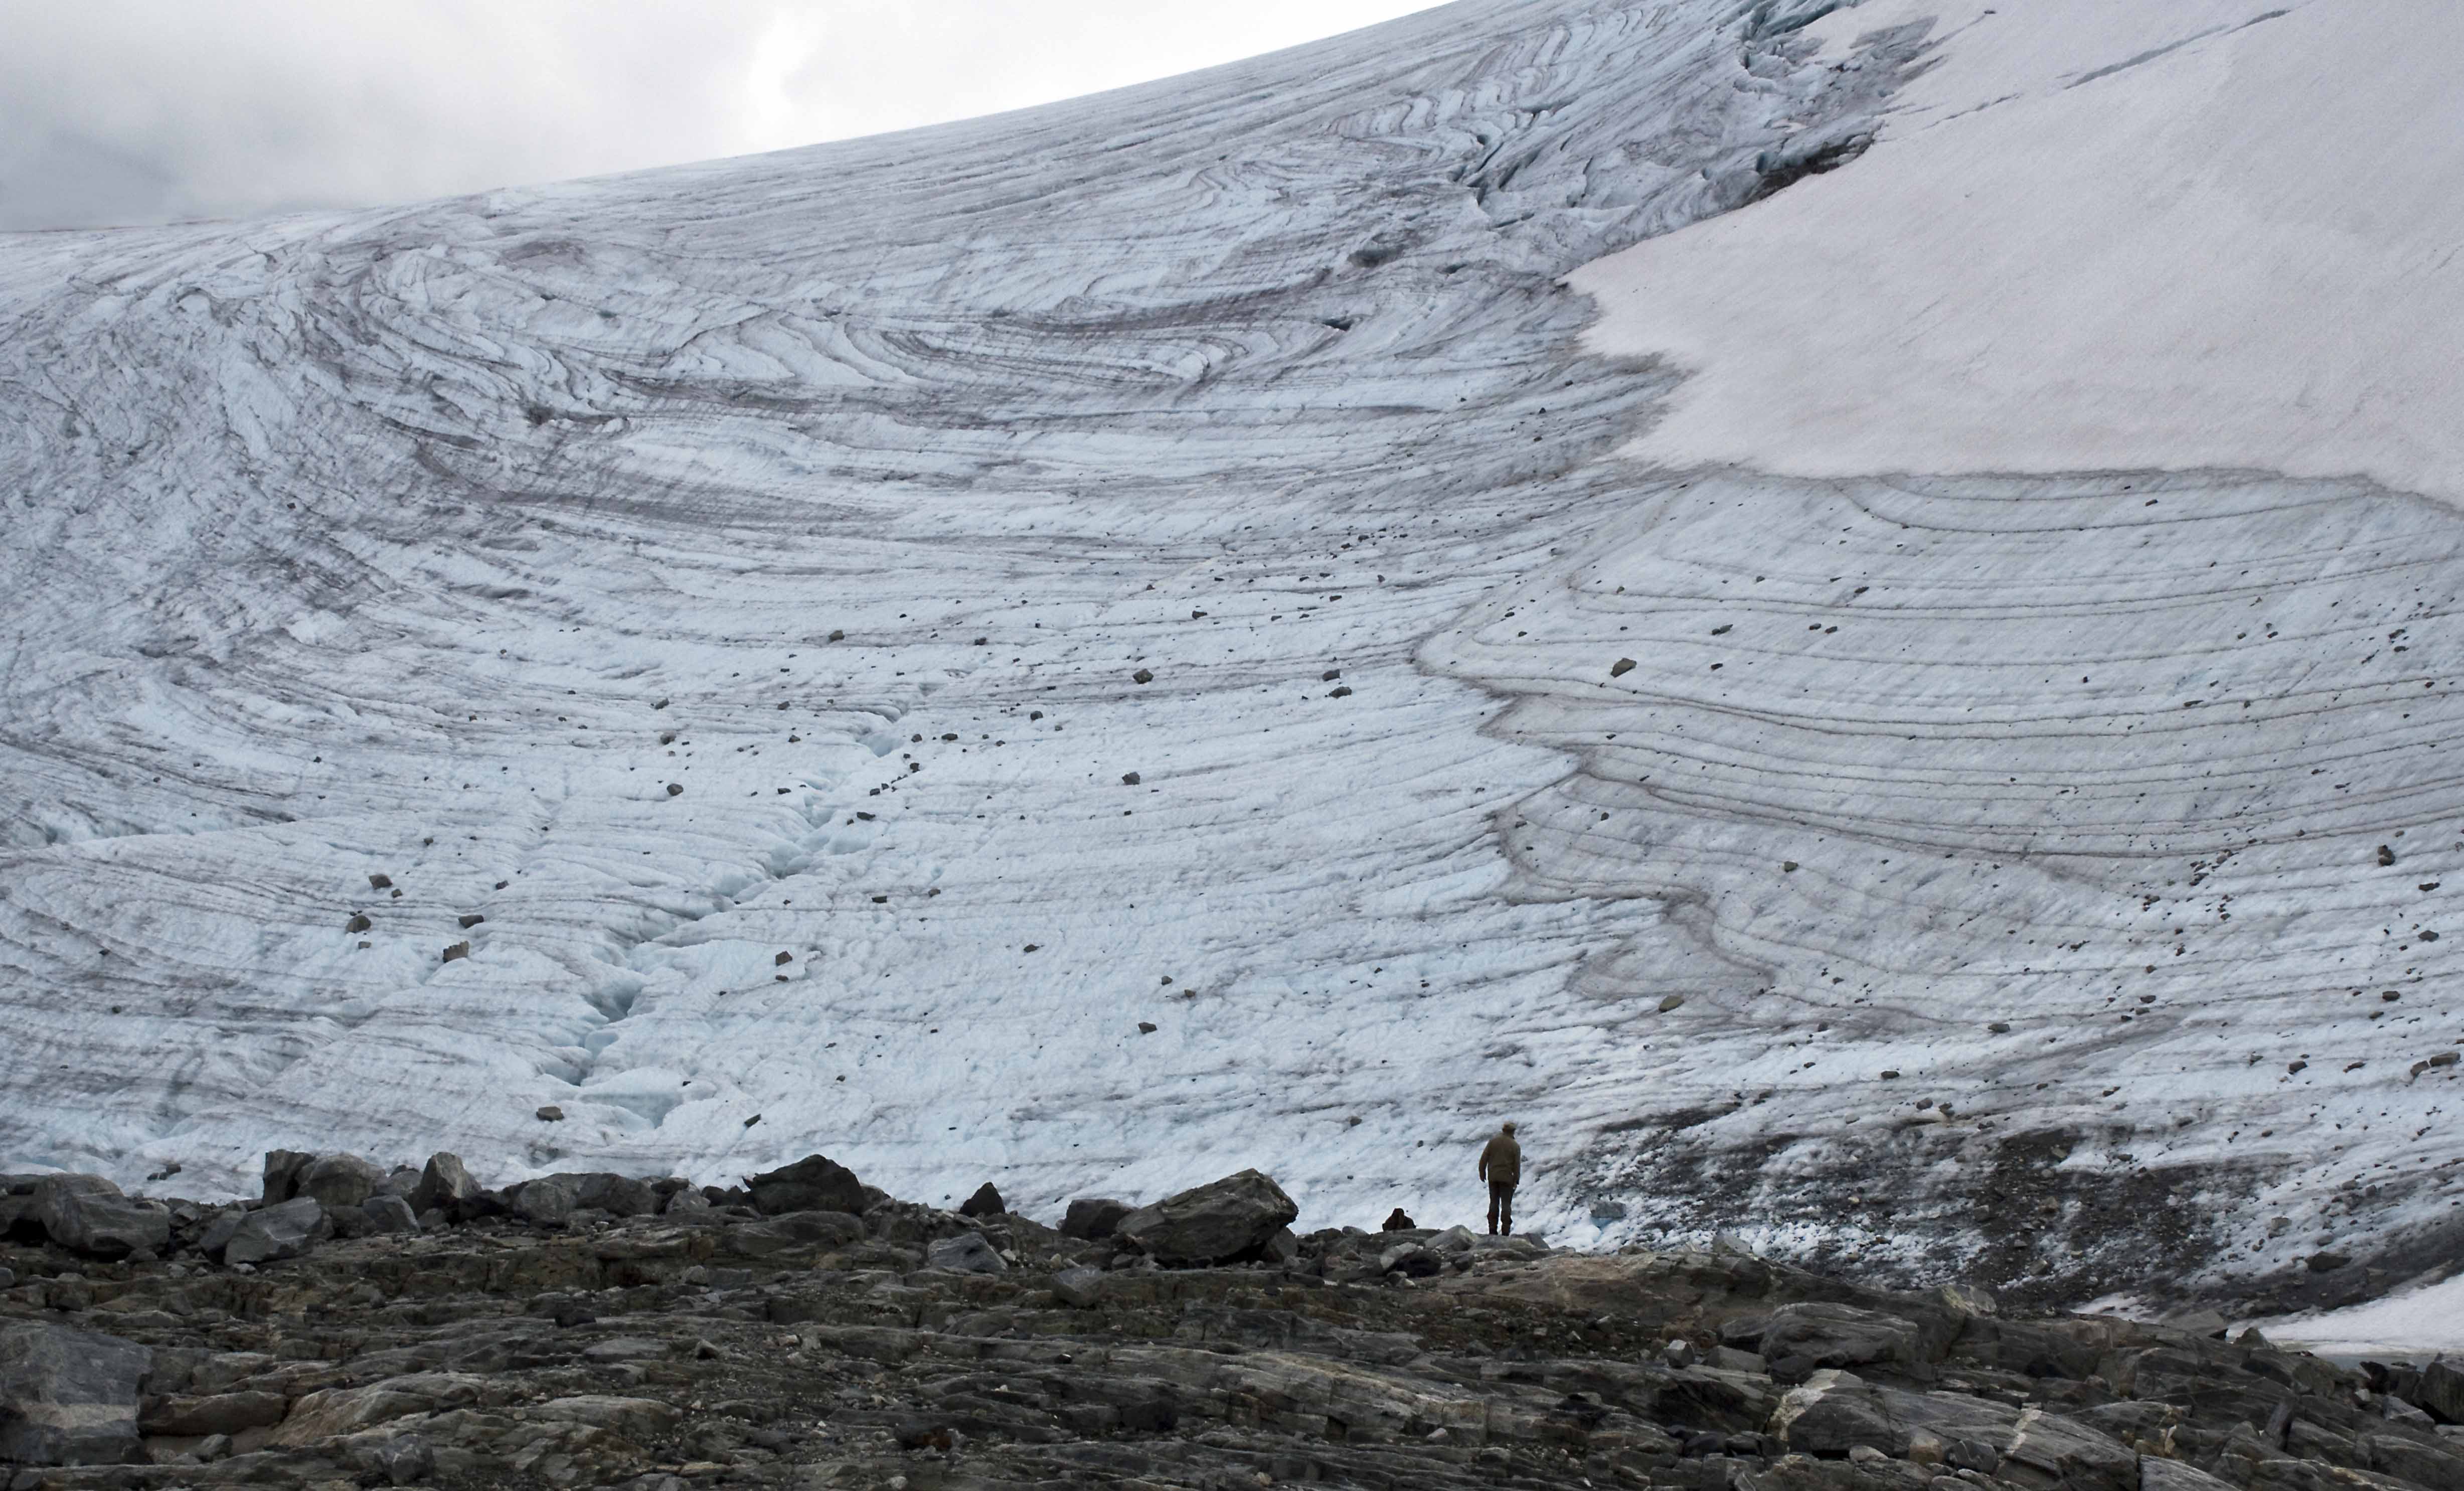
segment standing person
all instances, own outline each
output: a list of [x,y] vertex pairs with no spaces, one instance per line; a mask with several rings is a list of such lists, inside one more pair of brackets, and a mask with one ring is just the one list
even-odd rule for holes
[[1487,1230],[1490,1235],[1512,1235],[1512,1197],[1519,1183],[1521,1155],[1515,1124],[1507,1121],[1496,1135],[1489,1139],[1479,1159],[1479,1174],[1487,1182],[1489,1194]]

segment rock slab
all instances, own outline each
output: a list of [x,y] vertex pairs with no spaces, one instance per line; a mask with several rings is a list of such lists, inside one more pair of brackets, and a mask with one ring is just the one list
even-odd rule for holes
[[86,1465],[140,1462],[145,1458],[138,1429],[139,1389],[154,1356],[148,1348],[121,1339],[43,1322],[0,1324],[0,1462],[29,1465]]

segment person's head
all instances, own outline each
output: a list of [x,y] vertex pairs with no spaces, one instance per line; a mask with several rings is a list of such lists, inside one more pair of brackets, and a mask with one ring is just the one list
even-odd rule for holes
[[1515,1123],[1509,1121],[1503,1124],[1501,1131],[1505,1134],[1510,1136],[1516,1132],[1517,1126]]

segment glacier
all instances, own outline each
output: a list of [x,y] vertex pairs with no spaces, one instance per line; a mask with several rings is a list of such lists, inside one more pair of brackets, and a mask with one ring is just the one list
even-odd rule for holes
[[[1469,1157],[1501,1116],[1523,1124],[1528,1224],[1583,1245],[1740,1232],[1765,1250],[1909,1279],[1975,1276],[2039,1299],[2176,1291],[2313,1304],[2383,1291],[2452,1250],[2455,1164],[2439,1133],[2453,1064],[2439,892],[2464,844],[2445,769],[2460,558],[2435,439],[2316,465],[2205,424],[2200,447],[1936,437],[1944,420],[2031,427],[2029,400],[2097,386],[2092,345],[2045,358],[2036,395],[1960,403],[1911,373],[1998,309],[1989,288],[1933,323],[1815,245],[1916,229],[1859,193],[1999,120],[1949,106],[1993,30],[1903,0],[1469,0],[1323,44],[1058,106],[846,144],[384,211],[0,239],[0,475],[9,650],[0,677],[0,1164],[246,1190],[266,1148],[350,1149],[388,1163],[452,1148],[495,1180],[589,1167],[721,1180],[820,1148],[895,1193],[957,1199],[989,1178],[1023,1211],[1269,1168],[1317,1226],[1476,1209]],[[2042,1],[2078,21],[2029,50],[2047,90],[2087,75],[2161,113],[2174,79],[2317,10]],[[2426,397],[2387,418],[2438,431]]]

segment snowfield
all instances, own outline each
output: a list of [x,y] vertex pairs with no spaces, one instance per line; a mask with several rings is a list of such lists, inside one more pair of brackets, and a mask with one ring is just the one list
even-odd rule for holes
[[[2464,860],[2453,659],[2463,646],[2452,291],[2435,203],[2279,157],[2293,98],[2433,133],[2453,85],[2363,3],[1922,5],[1897,0],[1474,0],[1255,62],[1017,115],[801,151],[384,211],[0,241],[0,482],[8,648],[0,673],[0,1163],[245,1190],[268,1146],[464,1156],[489,1179],[599,1167],[724,1179],[819,1148],[895,1193],[960,1198],[985,1178],[1032,1213],[1090,1191],[1145,1196],[1256,1164],[1319,1225],[1475,1215],[1477,1142],[1504,1116],[1524,1124],[1527,1224],[1574,1243],[1741,1231],[1764,1247],[1914,1278],[1982,1276],[2047,1298],[2201,1288],[2297,1303],[2373,1293],[2442,1257],[2461,1150],[2446,1135],[2459,1037],[2440,910]],[[2220,180],[2246,152],[2340,223],[2353,258],[2285,238],[2246,277],[2204,207],[2144,212],[2136,129],[2180,136]],[[2099,267],[2041,231],[2051,219],[2133,234]],[[2152,309],[2135,266],[2197,242]],[[2287,45],[2308,57],[2307,93],[2266,86]]]

